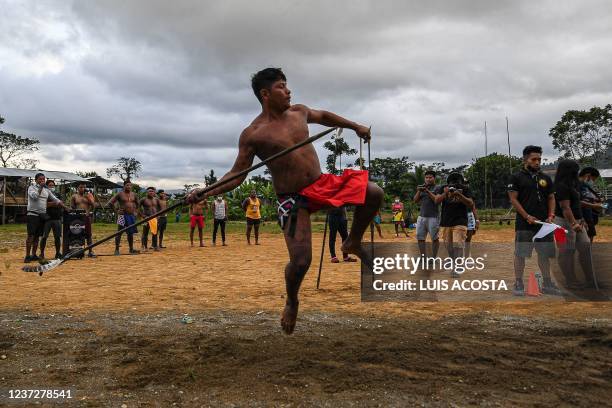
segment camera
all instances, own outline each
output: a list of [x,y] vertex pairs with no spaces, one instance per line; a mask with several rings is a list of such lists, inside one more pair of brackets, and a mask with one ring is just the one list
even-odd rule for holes
[[448,186],[448,191],[451,193],[463,193],[464,187],[463,185],[459,184],[452,184]]

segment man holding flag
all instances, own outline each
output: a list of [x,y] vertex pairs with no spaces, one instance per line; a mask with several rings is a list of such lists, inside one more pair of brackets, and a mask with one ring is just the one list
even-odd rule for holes
[[514,258],[515,280],[513,292],[514,296],[524,296],[524,290],[523,276],[525,265],[525,258],[530,258],[535,246],[538,259],[538,264],[544,279],[542,292],[546,294],[560,294],[559,290],[551,280],[550,269],[550,258],[555,258],[555,251],[552,230],[539,232],[541,225],[538,221],[551,222],[555,215],[555,199],[552,179],[540,171],[542,147],[529,145],[523,149],[523,166],[519,171],[511,176],[508,188],[508,192],[511,203],[516,210],[515,235],[515,254]]

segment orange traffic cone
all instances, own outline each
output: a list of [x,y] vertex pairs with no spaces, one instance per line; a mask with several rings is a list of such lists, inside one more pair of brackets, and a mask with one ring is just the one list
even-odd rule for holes
[[538,284],[537,280],[533,271],[532,271],[529,276],[526,292],[527,296],[540,296],[541,294]]

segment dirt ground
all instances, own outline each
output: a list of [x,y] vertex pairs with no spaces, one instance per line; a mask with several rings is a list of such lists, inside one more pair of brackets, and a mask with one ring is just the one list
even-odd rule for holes
[[[321,290],[316,290],[317,255],[302,287],[297,331],[291,336],[282,335],[278,322],[284,299],[283,269],[287,256],[281,234],[263,234],[260,246],[247,246],[242,235],[230,234],[227,247],[190,248],[182,235],[170,234],[163,252],[119,257],[109,256],[68,262],[42,277],[20,271],[23,250],[11,242],[0,255],[0,390],[11,388],[73,388],[78,406],[202,406],[217,405],[280,406],[402,406],[417,404],[428,406],[507,406],[611,405],[612,357],[612,309],[609,302],[549,302],[545,301],[471,302],[361,302],[359,264],[332,264],[325,258]],[[513,231],[507,228],[480,231],[475,240],[483,242],[512,241]],[[601,227],[599,241],[612,237],[612,227]],[[110,256],[113,246],[103,244],[97,254]],[[322,233],[314,236],[315,253],[320,252]],[[194,320],[190,325],[180,322],[185,313]],[[389,242],[398,240],[385,231]]]

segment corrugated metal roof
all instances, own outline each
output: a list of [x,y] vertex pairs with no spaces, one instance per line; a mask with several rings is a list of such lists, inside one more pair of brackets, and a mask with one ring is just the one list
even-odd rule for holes
[[603,178],[612,178],[612,169],[600,169],[600,176]]
[[88,179],[79,176],[73,173],[67,172],[56,171],[38,170],[32,170],[12,168],[8,168],[0,167],[0,177],[34,177],[36,173],[43,173],[46,178],[66,180],[69,181],[88,181]]

